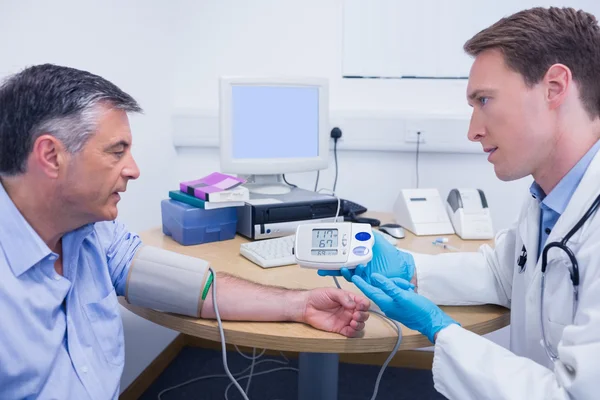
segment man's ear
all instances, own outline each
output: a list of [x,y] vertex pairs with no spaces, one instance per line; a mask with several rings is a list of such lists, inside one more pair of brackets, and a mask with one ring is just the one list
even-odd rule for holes
[[54,137],[48,134],[43,134],[36,139],[33,146],[32,153],[33,160],[41,172],[51,178],[58,178],[60,169],[66,164],[66,150],[60,141]]
[[546,88],[545,93],[546,100],[548,103],[551,109],[555,109],[564,103],[572,83],[572,74],[570,69],[566,66],[562,64],[553,64],[548,70],[543,78],[543,82]]

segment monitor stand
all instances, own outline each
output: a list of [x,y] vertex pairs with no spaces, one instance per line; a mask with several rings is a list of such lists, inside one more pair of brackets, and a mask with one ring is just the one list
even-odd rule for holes
[[277,175],[250,175],[242,176],[247,182],[243,185],[249,189],[250,193],[266,195],[279,195],[288,193],[291,191],[292,187],[286,184],[283,179],[283,175],[279,174]]

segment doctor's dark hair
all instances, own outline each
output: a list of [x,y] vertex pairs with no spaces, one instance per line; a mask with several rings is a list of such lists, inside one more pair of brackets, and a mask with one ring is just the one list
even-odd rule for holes
[[26,172],[26,164],[36,139],[43,134],[49,134],[61,141],[69,153],[76,153],[81,150],[87,141],[95,132],[100,104],[127,112],[142,112],[141,108],[132,97],[104,78],[82,70],[49,64],[31,66],[8,78],[0,87],[0,176],[18,175]]
[[482,52],[489,49],[497,49],[501,51],[508,67],[522,75],[526,84],[531,87],[540,82],[552,64],[560,63],[565,65],[571,70],[573,79],[578,85],[581,103],[592,120],[600,115],[600,30],[597,19],[591,14],[571,8],[544,8],[538,7],[519,12],[504,18],[478,33],[464,44],[464,49],[467,54],[475,57]]

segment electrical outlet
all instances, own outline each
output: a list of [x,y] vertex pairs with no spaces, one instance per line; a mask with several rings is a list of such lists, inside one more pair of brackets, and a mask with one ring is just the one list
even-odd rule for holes
[[424,131],[416,130],[409,130],[405,135],[405,142],[408,143],[425,143],[425,136],[426,136]]

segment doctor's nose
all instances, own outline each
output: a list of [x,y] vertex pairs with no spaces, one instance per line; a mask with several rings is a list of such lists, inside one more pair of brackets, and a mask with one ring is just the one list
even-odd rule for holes
[[469,140],[475,142],[479,142],[486,134],[485,127],[481,118],[478,114],[477,110],[474,110],[472,114],[469,126],[468,135],[467,135]]

